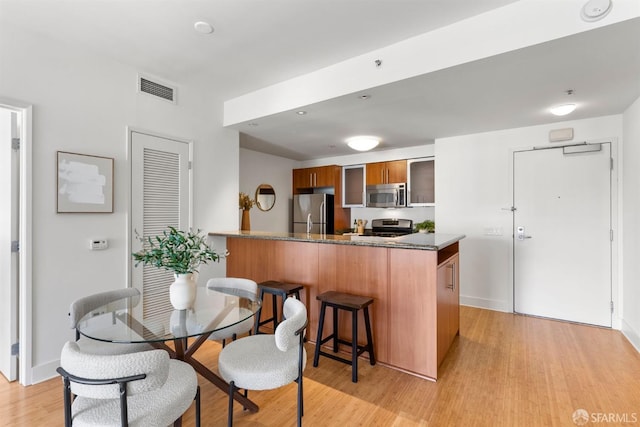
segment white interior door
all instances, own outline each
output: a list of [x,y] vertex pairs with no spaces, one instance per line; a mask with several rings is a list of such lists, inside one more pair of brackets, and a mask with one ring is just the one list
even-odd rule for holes
[[[136,238],[136,234],[146,238],[162,234],[169,225],[181,230],[187,230],[191,225],[190,213],[191,195],[191,144],[185,142],[140,132],[132,131],[130,136],[131,146],[131,248],[133,253],[141,249],[141,242]],[[146,318],[151,319],[155,312],[164,311],[169,306],[168,287],[174,281],[172,273],[152,267],[132,264],[132,286],[138,288],[143,296],[141,306],[135,308],[143,310]]]
[[17,380],[17,354],[12,350],[12,346],[18,342],[18,306],[17,302],[18,288],[18,253],[12,250],[12,242],[17,242],[19,230],[18,224],[19,212],[19,151],[12,148],[12,138],[19,138],[17,123],[17,113],[0,107],[0,274],[0,372],[10,381]]
[[597,325],[611,327],[611,164],[610,143],[514,152],[514,306],[514,312]]

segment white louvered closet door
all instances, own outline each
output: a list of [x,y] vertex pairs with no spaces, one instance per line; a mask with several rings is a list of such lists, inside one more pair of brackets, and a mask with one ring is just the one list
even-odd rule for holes
[[[140,250],[141,244],[135,234],[146,237],[160,235],[169,225],[184,231],[190,227],[191,181],[189,166],[191,158],[191,143],[166,138],[139,132],[131,131],[131,248],[132,252]],[[143,311],[145,319],[152,324],[158,312],[170,310],[169,293],[168,287],[174,280],[171,272],[140,264],[137,268],[132,261],[132,286],[139,289],[143,295],[142,302],[134,309]],[[158,322],[156,333],[162,333],[162,328],[169,327]]]

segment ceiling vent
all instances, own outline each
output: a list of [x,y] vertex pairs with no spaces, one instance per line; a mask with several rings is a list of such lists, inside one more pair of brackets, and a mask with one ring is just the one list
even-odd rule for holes
[[157,78],[150,78],[147,76],[139,74],[138,77],[138,92],[146,94],[176,104],[176,92],[177,90],[175,86],[168,85],[165,83],[159,83]]

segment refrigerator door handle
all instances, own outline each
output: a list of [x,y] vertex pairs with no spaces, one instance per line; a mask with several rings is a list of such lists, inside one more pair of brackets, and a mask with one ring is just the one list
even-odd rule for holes
[[309,213],[307,217],[307,226],[306,228],[307,234],[310,234],[311,230],[313,224],[311,218],[311,213]]
[[320,205],[320,233],[322,234],[326,234],[326,218],[324,218],[325,214],[324,210],[325,206],[325,202],[323,201]]

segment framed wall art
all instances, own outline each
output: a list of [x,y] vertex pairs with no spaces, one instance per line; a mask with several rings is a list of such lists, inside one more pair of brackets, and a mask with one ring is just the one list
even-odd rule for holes
[[88,155],[58,151],[57,156],[57,213],[113,213],[113,158]]

